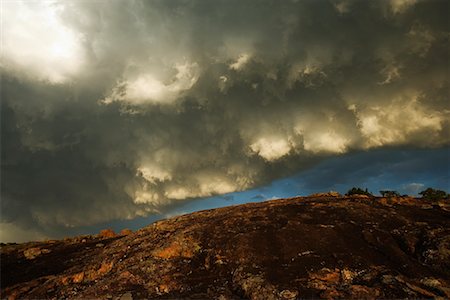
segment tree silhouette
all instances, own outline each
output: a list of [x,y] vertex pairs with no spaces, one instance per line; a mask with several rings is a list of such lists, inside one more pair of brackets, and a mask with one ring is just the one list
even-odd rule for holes
[[367,188],[364,189],[364,190],[358,187],[352,187],[346,194],[346,196],[355,195],[366,195],[372,197],[373,197],[373,194],[369,192]]
[[431,200],[437,200],[448,199],[450,198],[450,194],[448,194],[444,191],[431,188],[427,188],[426,190],[420,192],[419,194],[422,195],[422,199]]

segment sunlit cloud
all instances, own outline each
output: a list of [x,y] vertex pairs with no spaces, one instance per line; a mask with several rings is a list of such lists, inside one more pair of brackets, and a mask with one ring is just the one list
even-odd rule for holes
[[238,71],[239,70],[243,68],[248,62],[250,58],[250,55],[245,53],[240,55],[239,55],[238,59],[229,66],[230,69]]
[[57,1],[2,1],[2,65],[7,69],[13,69],[20,72],[25,76],[34,76],[39,79],[57,83],[63,82],[80,71],[83,63],[82,35],[65,25],[60,15],[63,6]]
[[393,13],[396,14],[402,13],[404,12],[418,2],[416,1],[418,0],[390,0],[389,3],[391,7]]
[[259,155],[268,161],[276,160],[288,154],[292,147],[289,142],[285,138],[271,137],[267,137],[269,138],[262,137],[252,144],[250,146],[251,150]]
[[[450,111],[436,112],[431,112],[426,110],[420,102],[419,96],[415,94],[409,94],[395,99],[389,104],[385,106],[374,106],[358,114],[360,128],[363,136],[367,138],[366,143],[366,147],[379,146],[393,144],[400,144],[409,140],[416,135],[423,135],[422,139],[430,139],[429,143],[433,143],[433,135],[442,130],[445,119]],[[441,140],[440,143],[445,143],[445,140]]]
[[152,103],[160,103],[165,104],[172,103],[182,92],[190,89],[198,79],[198,65],[195,63],[186,63],[182,64],[175,64],[173,68],[176,70],[176,74],[167,82],[162,81],[157,79],[155,75],[149,73],[141,74],[134,78],[121,81],[113,88],[111,93],[106,98],[102,100],[102,103],[109,104],[115,101],[125,102],[131,104],[136,105]]
[[342,153],[346,152],[349,141],[343,137],[340,136],[332,131],[327,132],[318,132],[311,136],[311,138],[305,140],[304,145],[304,150],[315,152],[313,153],[321,152]]

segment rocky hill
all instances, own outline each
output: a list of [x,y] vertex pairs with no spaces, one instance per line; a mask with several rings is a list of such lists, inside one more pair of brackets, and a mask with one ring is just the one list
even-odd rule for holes
[[159,299],[185,298],[194,299],[283,299],[312,298],[428,298],[437,297],[450,298],[450,210],[448,200],[431,201],[409,198],[370,198],[366,196],[340,197],[333,194],[324,194],[311,197],[301,197],[248,204],[193,213],[157,222],[134,233],[114,235],[107,231],[100,235],[22,244],[3,244],[1,248],[1,297],[9,299],[24,298],[58,299],[63,298],[136,299],[146,298]]

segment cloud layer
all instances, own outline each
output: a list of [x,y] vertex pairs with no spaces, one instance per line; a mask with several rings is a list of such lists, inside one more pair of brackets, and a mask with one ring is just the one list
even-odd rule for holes
[[147,215],[178,204],[181,200],[248,189],[306,169],[324,158],[349,152],[391,146],[418,147],[437,147],[449,144],[448,1],[417,1],[411,0],[385,1],[266,1],[141,1],[3,2],[4,54],[2,65],[1,135],[2,139],[2,222],[22,228],[33,227],[50,234],[64,228]]

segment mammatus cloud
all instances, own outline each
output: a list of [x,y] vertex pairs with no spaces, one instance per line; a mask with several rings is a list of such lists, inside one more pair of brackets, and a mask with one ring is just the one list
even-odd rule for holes
[[40,232],[52,235],[71,227],[119,219],[129,219],[161,211],[186,199],[248,189],[307,168],[323,158],[357,150],[367,150],[389,146],[435,147],[449,144],[448,69],[448,44],[447,1],[295,1],[136,1],[104,1],[3,2],[2,119],[2,222],[23,229],[33,227]]

